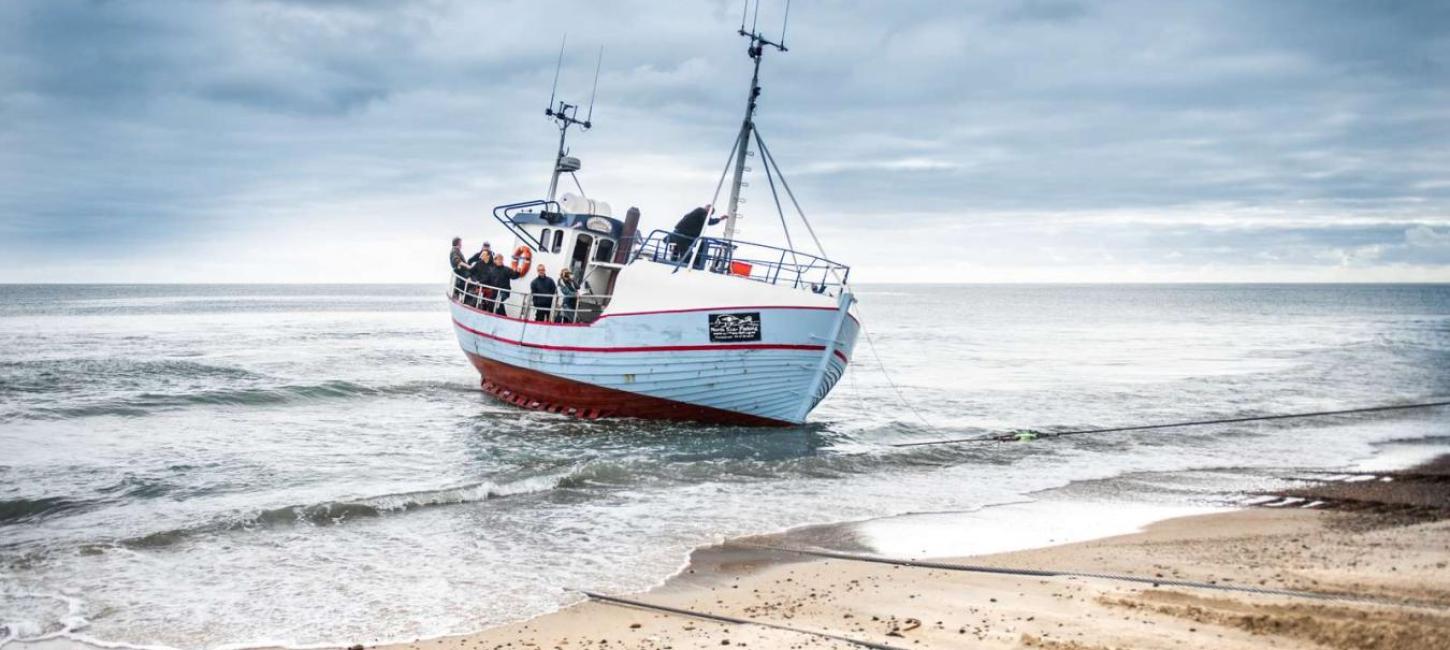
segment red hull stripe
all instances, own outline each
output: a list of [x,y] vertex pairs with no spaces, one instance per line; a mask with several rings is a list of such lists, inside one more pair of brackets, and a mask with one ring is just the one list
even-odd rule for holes
[[[504,343],[530,348],[561,351],[612,353],[641,352],[705,351],[716,350],[751,350],[755,349],[820,351],[826,348],[822,345],[796,344],[732,344],[608,347],[561,346],[527,342],[492,335],[469,327],[454,319],[453,323],[458,327],[475,335]],[[845,361],[846,359],[838,349],[835,353]]]
[[[631,312],[626,312],[603,314],[590,323],[555,323],[523,319],[481,310],[458,301],[450,295],[449,300],[453,303],[467,310],[505,320],[528,323],[541,326],[562,327],[589,327],[594,323],[612,317],[635,316],[665,314],[700,312],[711,312],[737,310],[768,310],[781,309],[804,310],[835,311],[835,307],[805,306],[734,306]],[[848,313],[848,317],[855,321],[855,316]]]
[[472,353],[465,353],[481,374],[483,390],[504,402],[527,408],[589,419],[604,417],[634,417],[650,419],[677,420],[753,426],[792,426],[788,422],[720,409],[680,402],[583,383],[491,360]]

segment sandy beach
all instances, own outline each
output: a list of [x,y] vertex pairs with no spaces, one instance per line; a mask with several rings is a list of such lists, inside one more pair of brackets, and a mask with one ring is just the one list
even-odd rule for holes
[[[774,648],[923,647],[960,648],[1450,648],[1450,463],[1443,459],[1403,472],[1356,475],[1273,496],[1279,505],[1163,520],[1135,533],[1019,551],[967,557],[932,558],[932,562],[978,567],[970,571],[819,557],[780,549],[870,554],[852,539],[851,526],[817,528],[738,540],[694,552],[688,568],[657,589],[625,599],[750,622],[732,623],[590,600],[552,614],[474,634],[406,644],[393,649],[582,648],[697,648],[731,646]],[[987,568],[1101,575],[1029,575],[983,572]],[[1147,578],[1150,582],[1124,582],[1101,574]],[[1288,596],[1254,590],[1307,592]]]

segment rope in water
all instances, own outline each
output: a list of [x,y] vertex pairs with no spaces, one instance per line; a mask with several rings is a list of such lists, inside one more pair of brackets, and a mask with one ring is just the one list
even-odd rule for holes
[[1063,437],[1077,435],[1113,433],[1250,422],[1322,417],[1379,412],[1432,408],[1450,406],[1450,400],[1376,406],[1335,410],[1225,418],[1132,426],[1088,429],[1055,432],[1021,431],[1006,434],[928,441],[894,443],[893,447],[910,447],[932,445],[995,442]]
[[1124,574],[1014,568],[896,559],[877,556],[748,544],[742,545],[752,548],[834,559],[901,566],[944,570],[1030,577],[1073,577],[1149,584],[1155,587],[1178,587],[1249,593],[1261,595],[1279,596],[1386,605],[1409,606],[1443,609],[1443,604],[1409,603],[1392,599],[1356,595],[1267,588],[1173,579],[1154,578]]
[[877,650],[901,650],[894,646],[813,630],[798,628],[760,620],[741,618],[662,605],[591,592],[583,591],[584,595],[593,600],[611,604],[667,613],[713,621],[738,625],[753,625],[829,639]]

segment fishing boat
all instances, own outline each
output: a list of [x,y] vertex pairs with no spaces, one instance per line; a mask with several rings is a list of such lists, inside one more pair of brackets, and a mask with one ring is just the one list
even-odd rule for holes
[[[551,97],[546,113],[561,133],[546,197],[497,206],[492,214],[514,237],[507,264],[519,277],[502,284],[481,282],[455,271],[449,293],[452,322],[461,348],[481,375],[483,391],[519,407],[585,418],[628,417],[757,426],[800,425],[844,375],[859,331],[847,266],[828,259],[755,124],[762,58],[768,50],[786,53],[784,29],[777,44],[743,22],[739,34],[749,39],[753,71],[744,119],[724,168],[731,180],[722,236],[687,237],[665,230],[640,231],[640,212],[632,207],[622,220],[615,217],[609,204],[586,196],[575,174],[582,166],[565,146],[570,127],[592,128],[593,97],[583,118],[578,106]],[[762,164],[785,234],[784,246],[751,242],[735,237],[748,157]],[[568,268],[580,286],[577,295],[529,291],[540,264],[553,276]],[[816,247],[815,253],[795,248],[779,192],[786,196]],[[579,192],[556,195],[562,175],[573,177]],[[723,172],[714,192],[717,199],[728,175]]]

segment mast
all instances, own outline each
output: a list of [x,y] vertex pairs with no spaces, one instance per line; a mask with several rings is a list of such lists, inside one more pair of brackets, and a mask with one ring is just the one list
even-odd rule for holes
[[560,133],[559,141],[546,200],[552,201],[555,199],[558,182],[561,174],[567,172],[571,173],[579,169],[578,159],[567,157],[566,138],[567,130],[572,125],[579,125],[586,130],[592,126],[590,120],[577,120],[577,106],[559,100],[557,109],[547,108],[545,114],[559,122]]
[[[738,146],[730,191],[726,224],[723,235],[726,240],[734,240],[740,195],[751,136],[754,130],[753,117],[761,90],[759,83],[760,66],[765,46],[770,46],[781,52],[789,51],[783,44],[784,38],[778,43],[770,41],[752,27],[752,31],[745,31],[742,15],[742,27],[737,33],[750,39],[748,54],[753,61],[753,73],[747,101],[747,107],[738,140]],[[758,0],[756,6],[758,16]]]
[[578,105],[559,100],[556,108],[555,101],[558,81],[567,35],[562,40],[549,104],[546,106],[545,115],[558,123],[560,131],[559,141],[547,196],[547,201],[553,201],[556,195],[559,178],[562,173],[572,173],[580,169],[580,163],[578,159],[567,155],[566,139],[569,126],[578,125],[584,130],[589,130],[592,126],[592,113],[597,89],[603,50],[601,45],[596,63],[596,72],[586,119],[581,120],[577,118]]

